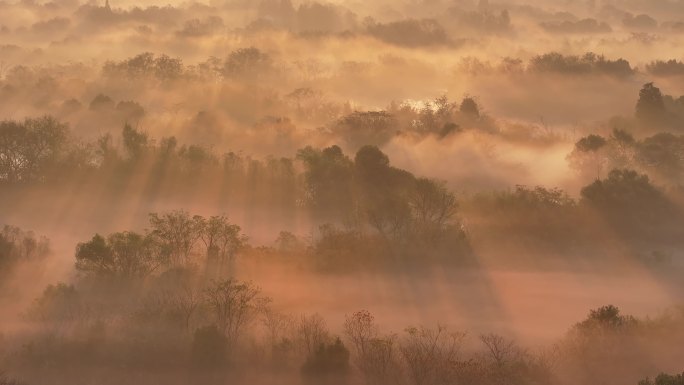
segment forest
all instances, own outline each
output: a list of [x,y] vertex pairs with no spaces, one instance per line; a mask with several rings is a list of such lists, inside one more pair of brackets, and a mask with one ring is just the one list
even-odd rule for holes
[[159,384],[420,385],[684,385],[684,44],[684,0],[371,0],[175,0],[136,2],[125,0],[0,0],[0,385]]

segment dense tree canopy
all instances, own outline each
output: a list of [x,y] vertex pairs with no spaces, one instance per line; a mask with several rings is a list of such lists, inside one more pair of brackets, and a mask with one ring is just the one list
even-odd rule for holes
[[0,182],[10,183],[40,181],[46,177],[46,173],[57,165],[65,156],[68,131],[65,125],[50,117],[43,117],[35,119],[27,119],[23,122],[9,121],[0,121]]
[[129,279],[144,278],[167,262],[159,244],[151,237],[132,232],[113,233],[106,238],[96,234],[90,241],[78,245],[76,251],[76,268],[81,272],[99,277]]

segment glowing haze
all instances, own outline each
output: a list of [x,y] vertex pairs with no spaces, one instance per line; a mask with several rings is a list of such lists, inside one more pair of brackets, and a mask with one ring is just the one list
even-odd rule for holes
[[217,383],[408,384],[682,384],[684,335],[684,70],[684,2],[679,0],[333,0],[81,1],[0,0],[0,384]]

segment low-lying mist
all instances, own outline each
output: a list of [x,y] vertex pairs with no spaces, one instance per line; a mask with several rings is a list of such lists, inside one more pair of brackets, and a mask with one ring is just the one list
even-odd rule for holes
[[680,1],[418,0],[386,1],[213,0],[197,1],[0,1],[0,384],[366,384],[371,385],[532,384],[682,385],[684,349],[684,85],[684,6]]

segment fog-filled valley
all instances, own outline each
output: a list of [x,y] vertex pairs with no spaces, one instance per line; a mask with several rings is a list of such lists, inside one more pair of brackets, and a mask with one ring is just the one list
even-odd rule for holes
[[69,384],[209,384],[530,385],[535,384],[684,385],[684,18],[684,0],[218,0],[190,1],[0,0],[0,385]]

